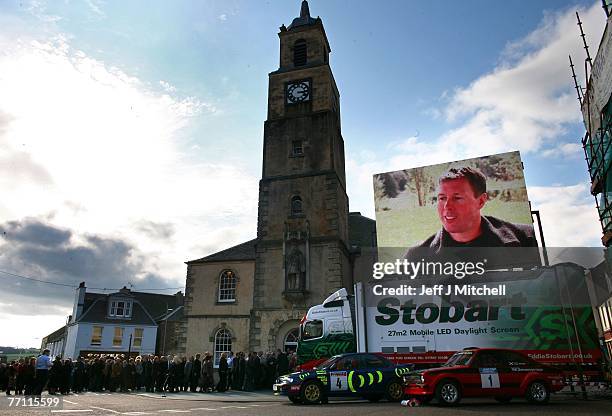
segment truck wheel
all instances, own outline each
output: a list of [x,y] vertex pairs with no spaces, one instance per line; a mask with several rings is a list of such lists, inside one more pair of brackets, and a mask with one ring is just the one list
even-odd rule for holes
[[550,392],[547,386],[544,382],[540,381],[534,381],[527,387],[526,397],[529,402],[537,404],[544,404],[548,402],[550,397]]
[[396,381],[392,381],[387,385],[386,389],[386,393],[385,395],[388,401],[394,402],[398,402],[402,399],[403,395],[403,389],[402,385],[398,382]]
[[296,396],[288,396],[289,400],[293,403],[296,404],[300,404],[301,402],[300,398]]
[[321,387],[316,381],[311,381],[306,383],[302,388],[301,393],[301,402],[304,404],[316,404],[321,400],[322,396],[322,391]]
[[449,380],[442,380],[436,387],[435,396],[439,404],[445,406],[453,405],[458,404],[461,399],[461,394],[459,386],[456,382]]

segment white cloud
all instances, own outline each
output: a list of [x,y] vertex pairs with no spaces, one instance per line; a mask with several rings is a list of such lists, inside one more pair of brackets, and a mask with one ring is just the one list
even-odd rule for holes
[[173,93],[176,92],[176,88],[174,86],[167,82],[163,80],[160,80],[159,83],[165,91],[169,93]]
[[222,21],[227,21],[228,17],[227,14],[222,14],[218,16],[218,19]]
[[37,18],[42,22],[52,24],[61,20],[62,18],[57,15],[48,14],[47,11],[46,2],[42,0],[30,0],[25,6],[26,11],[27,11],[31,14]]
[[[581,156],[580,142],[568,143],[564,134],[569,127],[578,125],[581,119],[569,68],[568,53],[574,57],[574,62],[582,61],[584,53],[576,24],[575,9],[568,10],[559,13],[547,15],[536,29],[523,38],[510,43],[500,56],[500,63],[491,71],[479,77],[467,86],[457,88],[453,91],[445,91],[441,99],[447,105],[439,109],[428,109],[427,113],[436,121],[442,114],[452,127],[438,137],[432,138],[411,137],[393,142],[391,146],[373,155],[354,155],[347,160],[348,191],[351,198],[351,208],[374,216],[372,174],[409,168],[515,150],[520,150],[523,154],[539,152],[548,158],[567,158]],[[532,202],[542,211],[544,220],[556,225],[544,228],[549,245],[577,245],[597,242],[600,232],[594,204],[586,185],[561,188],[528,188],[538,193],[539,199]],[[600,3],[596,3],[580,13],[591,49],[596,50],[605,22]],[[545,199],[546,192],[563,194],[563,204],[553,198]],[[578,230],[581,237],[575,240]]]
[[588,192],[588,184],[578,184],[570,186],[528,187],[528,193],[532,203],[539,210],[541,214],[546,243],[550,247],[563,247],[600,246],[601,229],[593,199]]
[[[57,314],[53,315],[43,314],[32,314],[28,316],[20,315],[15,315],[3,312],[0,318],[0,327],[5,328],[0,333],[0,345],[26,348],[35,347],[40,347],[41,343],[43,337],[60,328],[65,324],[67,315],[72,311],[67,308],[64,314]],[[4,304],[0,303],[0,308],[7,310],[24,307],[20,304]]]
[[[174,91],[159,92],[140,79],[73,49],[66,37],[60,36],[50,40],[15,39],[0,36],[0,176],[0,223],[30,217],[47,219],[50,225],[72,229],[76,244],[92,234],[122,239],[136,248],[134,256],[144,261],[143,272],[151,272],[171,280],[176,287],[184,285],[185,267],[183,261],[210,253],[193,250],[204,247],[213,251],[253,238],[255,234],[258,180],[241,169],[239,163],[228,163],[218,154],[211,163],[189,152],[187,134],[183,133],[195,118],[213,117],[217,112],[217,106],[194,97],[177,97]],[[17,337],[37,332],[49,332],[49,328],[41,325],[25,326],[16,321],[2,328]],[[143,223],[164,225],[170,232],[151,239],[152,228],[143,233]],[[235,229],[231,234],[221,232],[228,223]]]
[[[581,117],[570,75],[568,54],[572,55],[577,63],[584,54],[576,25],[574,10],[568,10],[562,13],[547,16],[539,27],[524,38],[509,44],[503,56],[503,61],[491,72],[480,77],[466,87],[459,88],[450,96],[449,105],[443,110],[450,122],[465,118],[460,125],[441,137],[442,144],[453,149],[461,157],[519,149],[525,153],[539,151],[545,143],[554,143],[564,133],[567,125],[581,121]],[[586,10],[580,10],[585,29],[598,32],[589,36],[589,43],[595,48],[600,38],[600,31],[605,25],[600,5],[596,4]]]
[[87,0],[86,2],[90,10],[96,15],[100,18],[105,18],[106,16],[105,12],[101,9],[105,4],[105,2],[100,0]]
[[577,143],[561,143],[555,147],[542,151],[541,155],[548,158],[584,158],[584,152],[581,144]]

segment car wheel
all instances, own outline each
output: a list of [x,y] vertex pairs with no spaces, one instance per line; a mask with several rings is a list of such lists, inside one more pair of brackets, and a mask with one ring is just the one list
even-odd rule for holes
[[296,396],[288,396],[289,400],[293,403],[296,404],[300,404],[301,402],[300,398]]
[[316,381],[311,381],[304,384],[301,391],[301,402],[305,404],[313,404],[317,403],[321,401],[322,395],[322,391],[321,387]]
[[500,403],[507,403],[511,401],[512,399],[512,397],[504,396],[497,396],[493,398]]
[[403,389],[402,385],[398,382],[396,381],[392,381],[387,385],[386,389],[386,393],[385,395],[388,401],[394,402],[398,402],[402,399],[403,395]]
[[459,386],[456,382],[449,380],[442,380],[436,387],[435,396],[439,404],[444,406],[457,404],[461,399],[461,394]]
[[534,381],[527,387],[526,397],[528,401],[537,404],[544,404],[548,402],[550,397],[550,392],[547,386],[544,382],[540,381]]

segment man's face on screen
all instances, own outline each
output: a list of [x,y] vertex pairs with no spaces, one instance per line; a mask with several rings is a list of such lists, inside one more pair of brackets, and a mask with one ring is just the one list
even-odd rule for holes
[[470,241],[470,237],[476,238],[480,232],[480,226],[481,216],[480,211],[487,199],[487,193],[475,197],[473,188],[467,179],[463,178],[442,181],[439,185],[438,190],[437,210],[440,220],[445,230],[457,241]]

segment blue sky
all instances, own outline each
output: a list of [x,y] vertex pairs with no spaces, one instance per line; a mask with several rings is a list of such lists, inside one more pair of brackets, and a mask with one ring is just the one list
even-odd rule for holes
[[[0,162],[0,227],[6,234],[1,243],[0,270],[68,284],[94,280],[102,287],[120,287],[129,281],[135,288],[184,286],[185,262],[256,236],[257,192],[267,100],[267,74],[278,68],[278,26],[290,23],[299,13],[300,2],[284,0],[256,1],[18,1],[0,0]],[[542,211],[548,245],[599,245],[600,230],[578,139],[584,134],[566,57],[574,56],[581,81],[584,55],[574,14],[579,9],[593,56],[606,22],[599,1],[379,1],[309,1],[312,16],[321,16],[332,48],[330,61],[341,95],[342,129],[346,150],[350,209],[374,217],[372,174],[519,149],[525,162],[528,191],[534,208]],[[36,345],[36,339],[60,326],[71,305],[72,291],[0,278],[8,283],[0,299],[1,325],[38,325],[36,336],[14,330],[11,339],[0,337],[0,343]],[[74,263],[75,252],[91,260],[92,268]],[[49,294],[47,302],[40,303],[40,294]],[[16,312],[17,303],[30,307]]]

